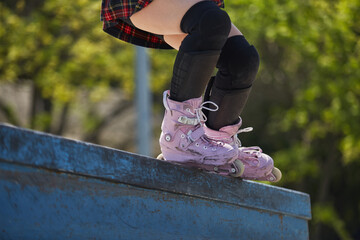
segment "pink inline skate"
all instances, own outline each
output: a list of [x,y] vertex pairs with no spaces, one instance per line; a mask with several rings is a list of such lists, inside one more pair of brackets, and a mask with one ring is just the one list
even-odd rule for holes
[[215,111],[218,109],[210,109],[203,106],[206,104],[211,104],[211,102],[206,102],[202,103],[202,97],[187,100],[183,102],[179,102],[169,99],[169,91],[165,91],[163,101],[165,108],[165,115],[161,127],[162,131],[159,142],[162,153],[157,157],[160,159],[203,169],[212,172],[217,172],[219,167],[222,166],[223,175],[234,175],[244,171],[242,163],[236,160],[239,152],[237,146],[221,141],[217,141],[206,136],[203,125],[206,120],[205,116],[201,110],[204,108],[210,111]]
[[280,170],[274,166],[273,158],[262,152],[262,149],[259,147],[242,147],[240,141],[237,136],[238,133],[252,131],[252,128],[239,129],[242,123],[241,117],[238,124],[223,127],[219,131],[213,130],[204,126],[205,134],[210,138],[216,141],[220,141],[233,146],[234,147],[238,147],[239,151],[237,160],[234,161],[234,163],[229,163],[218,167],[218,173],[227,172],[228,169],[233,167],[233,164],[239,160],[244,166],[244,172],[238,171],[232,176],[244,178],[243,179],[264,181],[277,182],[281,179],[282,175]]

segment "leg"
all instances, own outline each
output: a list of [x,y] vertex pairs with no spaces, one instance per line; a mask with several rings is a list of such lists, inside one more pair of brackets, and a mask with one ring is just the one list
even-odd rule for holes
[[217,66],[219,70],[216,75],[215,80],[212,86],[208,86],[212,89],[209,100],[215,102],[219,107],[219,112],[208,112],[208,126],[213,129],[218,130],[225,126],[234,124],[239,121],[239,117],[245,105],[253,83],[255,79],[259,66],[259,56],[254,46],[250,45],[247,41],[244,36],[235,33],[238,31],[233,31],[235,34],[227,40],[222,50]]
[[[219,136],[223,137],[222,141],[229,143],[237,147],[236,142],[232,143],[242,122],[238,118],[246,101],[250,88],[246,88],[251,83],[244,81],[240,81],[246,87],[242,90],[230,89],[237,84],[231,85],[231,79],[221,78],[225,81],[219,84],[220,75],[217,84],[224,85],[225,90],[218,89],[215,85],[212,89],[212,100],[219,104],[220,107],[219,112],[211,113],[210,120],[207,124],[212,122],[220,128],[237,121],[238,123],[222,129],[221,135],[218,131],[205,127],[206,136],[219,140]],[[274,166],[273,158],[263,153],[259,147],[240,147],[238,158],[232,163],[217,167],[216,173],[253,180],[258,180],[274,182],[279,182],[282,176],[281,171]],[[226,66],[224,59],[231,52],[235,51],[235,53],[244,52],[239,50],[243,48],[248,49],[248,45],[240,32],[233,24],[227,42],[223,48],[222,58],[220,58],[218,64],[219,70],[224,76],[224,71],[235,73],[230,66]],[[164,37],[174,48],[178,48],[186,35],[170,35]],[[245,64],[241,64],[235,60],[235,69],[244,69]],[[209,166],[201,166],[210,172],[215,170]],[[240,80],[247,80],[253,81],[255,77],[246,78],[242,77]]]
[[[259,57],[255,48],[248,43],[239,30],[234,29],[234,25],[228,39],[223,48],[217,66],[219,70],[215,78],[213,78],[207,89],[206,99],[216,103],[219,107],[218,112],[211,112],[207,113],[208,119],[206,130],[206,135],[211,138],[219,140],[236,146],[238,145],[237,136],[238,130],[242,123],[242,119],[238,117],[246,103],[252,84],[255,79],[259,65]],[[239,152],[238,157],[233,163],[224,165],[218,168],[225,170],[232,166],[238,169],[244,169],[244,171],[238,171],[232,176],[239,176],[245,179],[278,182],[282,176],[281,171],[275,167],[273,159],[262,151],[259,147],[239,147]],[[251,129],[242,129],[243,133]]]
[[211,1],[167,0],[154,0],[151,4],[131,17],[133,24],[139,28],[148,31],[164,35],[168,42],[178,43],[179,51],[175,61],[170,93],[166,90],[163,100],[165,108],[165,115],[161,127],[160,146],[164,159],[170,161],[193,164],[197,167],[213,170],[214,166],[222,165],[235,160],[239,150],[227,144],[219,144],[206,138],[203,129],[202,100],[201,96],[219,57],[220,51],[226,40],[231,29],[230,20],[227,14]]
[[215,3],[209,1],[205,1],[196,4],[187,11],[180,24],[183,32],[188,34],[181,43],[177,57],[175,61],[173,76],[171,83],[170,97],[174,100],[179,101],[184,101],[188,99],[200,97],[204,91],[205,87],[209,80],[220,54],[220,51],[226,40],[230,31],[231,25],[230,19],[226,13],[218,8]]
[[[255,77],[258,67],[258,58],[256,50],[251,46],[247,42],[240,31],[239,31],[233,23],[228,38],[222,50],[223,52],[217,64],[219,71],[216,78],[215,86],[212,86],[212,97],[209,99],[219,105],[220,109],[216,112],[212,112],[208,113],[209,120],[208,122],[208,126],[214,129],[219,129],[224,126],[238,122],[238,117],[241,113],[245,105],[250,92],[252,83],[255,79]],[[165,35],[164,38],[166,42],[176,49],[179,49],[181,43],[188,34],[181,34],[179,35]],[[227,60],[230,56],[231,61]]]
[[151,4],[131,17],[131,20],[135,26],[146,31],[166,35],[174,35],[187,34],[181,43],[178,54],[175,61],[173,75],[171,82],[170,97],[172,100],[183,101],[201,96],[209,80],[220,54],[220,51],[226,40],[230,31],[231,25],[230,19],[226,12],[222,11],[214,2],[210,1],[188,0],[154,0]]

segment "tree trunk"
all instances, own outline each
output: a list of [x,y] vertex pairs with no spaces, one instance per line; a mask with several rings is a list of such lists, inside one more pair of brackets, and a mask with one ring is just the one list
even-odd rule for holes
[[99,141],[99,137],[104,128],[117,116],[130,107],[133,104],[129,101],[122,101],[117,105],[118,107],[108,115],[102,119],[96,127],[95,130],[85,136],[84,140],[90,142],[94,143],[98,143]]
[[57,128],[54,132],[54,134],[59,135],[63,135],[64,130],[65,130],[67,118],[69,112],[70,104],[66,102],[62,108],[61,114],[60,116],[60,120]]
[[[41,94],[41,89],[37,87],[34,82],[33,86],[32,97],[31,111],[30,116],[30,128],[35,129],[39,129],[46,132],[51,132],[52,112],[53,106],[52,99],[50,98],[43,98]],[[42,117],[46,117],[47,118],[43,121],[39,121],[39,116],[40,118],[42,113]]]
[[[337,152],[336,150],[330,150],[328,151],[330,152],[323,157],[327,159],[322,163],[321,170],[322,168],[321,179],[321,180],[319,184],[319,190],[315,202],[318,204],[322,204],[326,202],[328,200],[331,183],[336,166],[336,160],[340,157]],[[314,239],[321,239],[323,227],[321,223],[316,225],[314,232]],[[332,144],[335,146],[331,149],[336,149],[335,147],[337,142],[332,136],[331,138],[329,138],[333,140]]]

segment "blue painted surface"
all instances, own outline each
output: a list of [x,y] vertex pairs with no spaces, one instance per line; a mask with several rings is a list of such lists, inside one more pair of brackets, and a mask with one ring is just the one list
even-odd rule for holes
[[45,239],[68,238],[72,239],[87,238],[118,239],[294,239],[307,239],[308,233],[307,222],[311,217],[309,195],[299,192],[249,181],[224,177],[126,152],[28,130],[0,124],[0,239],[30,239],[34,238]]
[[66,139],[42,133],[0,124],[0,159],[7,161],[69,172],[97,177],[138,186],[201,197],[215,200],[228,202],[233,204],[261,209],[304,218],[311,219],[310,198],[308,194],[249,181],[232,178],[228,178],[185,167],[122,151],[73,140]]
[[54,172],[23,166],[0,162],[0,230],[0,236],[5,239],[142,239],[300,239],[307,239],[307,222],[302,219],[288,216],[272,214],[229,204],[160,191],[150,190],[132,186],[68,174]]

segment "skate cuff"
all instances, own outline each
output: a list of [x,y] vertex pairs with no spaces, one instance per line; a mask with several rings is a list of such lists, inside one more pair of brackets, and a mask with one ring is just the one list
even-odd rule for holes
[[223,131],[219,131],[213,130],[209,128],[205,125],[204,128],[204,130],[207,136],[212,139],[215,140],[227,140],[232,137],[228,132]]

